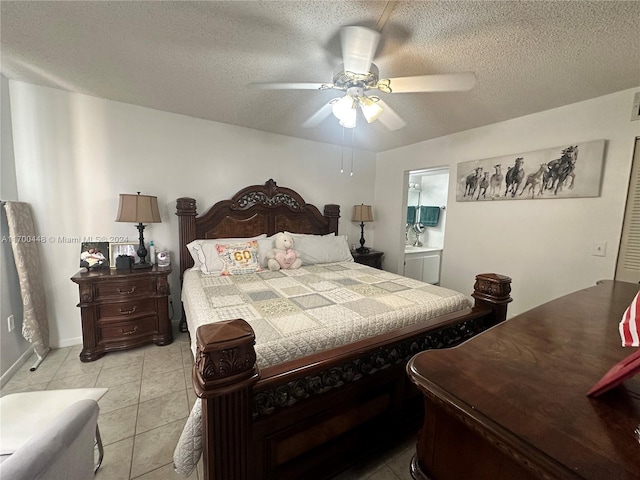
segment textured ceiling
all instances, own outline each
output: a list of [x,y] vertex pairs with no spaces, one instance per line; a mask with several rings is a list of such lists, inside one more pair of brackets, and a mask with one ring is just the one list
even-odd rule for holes
[[640,2],[636,1],[497,1],[424,1],[302,1],[117,2],[1,1],[1,72],[9,78],[264,131],[336,144],[342,143],[342,129],[332,115],[314,129],[301,128],[302,123],[337,93],[333,91],[291,90],[260,91],[246,87],[250,82],[330,82],[340,59],[339,28],[346,25],[381,26],[382,40],[374,60],[382,77],[392,77],[473,71],[479,80],[470,92],[380,94],[383,99],[408,123],[402,130],[389,131],[378,122],[369,125],[360,121],[354,132],[357,147],[381,151],[639,86],[640,82]]

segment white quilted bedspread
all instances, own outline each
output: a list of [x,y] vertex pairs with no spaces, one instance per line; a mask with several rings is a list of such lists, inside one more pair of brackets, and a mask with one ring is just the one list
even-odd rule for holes
[[[262,368],[339,346],[466,308],[472,305],[472,300],[464,294],[352,262],[304,266],[295,270],[266,271],[244,275],[216,277],[202,274],[198,271],[187,271],[184,276],[182,296],[190,332],[195,332],[199,326],[216,321],[242,318],[251,325],[256,335],[257,365]],[[200,422],[194,419],[194,415],[201,416],[197,402],[173,456],[177,472],[188,476],[200,457]],[[195,335],[191,334],[192,348],[195,355]]]

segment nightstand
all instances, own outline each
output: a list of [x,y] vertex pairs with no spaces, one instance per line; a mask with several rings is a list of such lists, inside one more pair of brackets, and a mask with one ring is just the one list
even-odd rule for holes
[[382,260],[383,252],[370,249],[369,253],[360,253],[356,251],[351,251],[351,255],[354,257],[355,262],[373,267],[378,269],[382,269]]
[[99,269],[79,272],[70,279],[79,286],[80,302],[77,306],[81,309],[83,344],[80,360],[86,362],[97,360],[109,351],[124,350],[150,343],[158,345],[169,345],[173,339],[170,319],[168,313],[169,284],[167,278],[171,271],[171,267],[161,267],[155,266],[151,269],[131,270]]

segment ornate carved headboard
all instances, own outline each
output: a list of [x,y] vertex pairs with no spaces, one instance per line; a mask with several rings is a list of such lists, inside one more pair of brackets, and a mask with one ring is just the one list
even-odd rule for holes
[[197,216],[196,200],[188,197],[179,198],[176,203],[179,220],[180,272],[181,279],[185,270],[193,265],[193,260],[186,247],[187,244],[196,239],[248,237],[264,233],[271,235],[284,230],[296,233],[321,234],[338,233],[338,220],[340,216],[340,206],[335,204],[325,205],[323,215],[316,206],[306,203],[298,193],[291,189],[278,186],[272,178],[263,185],[255,185],[244,188],[235,194],[231,199],[219,201],[201,216]]

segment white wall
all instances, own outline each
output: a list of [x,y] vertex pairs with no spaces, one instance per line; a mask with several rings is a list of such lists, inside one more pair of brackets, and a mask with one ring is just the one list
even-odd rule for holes
[[[448,189],[449,173],[446,171],[437,171],[424,174],[421,178],[421,186],[422,190],[421,205],[430,206],[446,207],[448,199]],[[446,215],[446,208],[441,210],[438,224],[434,227],[427,227],[422,239],[425,246],[437,248],[443,248],[445,239]]]
[[[465,292],[471,293],[475,274],[494,271],[513,278],[511,316],[557,297],[594,284],[598,279],[613,279],[623,218],[635,136],[640,135],[640,122],[629,121],[636,88],[524,117],[431,140],[381,153],[377,158],[376,181],[376,224],[386,225],[376,234],[376,248],[385,251],[384,268],[395,272],[404,232],[403,192],[406,187],[403,181],[405,171],[447,165],[451,167],[445,246],[442,267],[441,285]],[[464,203],[455,201],[456,163],[542,149],[606,138],[605,161],[601,196],[596,198],[528,200]],[[607,242],[607,257],[591,256],[593,242]]]
[[[0,208],[0,235],[2,239],[0,246],[0,375],[8,375],[1,377],[3,382],[11,376],[10,370],[23,355],[29,350],[30,344],[22,337],[23,309],[19,283],[11,243],[5,240],[9,237],[8,225],[4,208]],[[11,200],[17,201],[18,197],[13,148],[8,80],[4,76],[0,76],[0,130],[1,134],[0,151],[0,199],[4,201]],[[9,333],[7,319],[10,315],[14,315],[15,321],[15,329]]]
[[[219,200],[226,199],[247,185],[262,184],[269,178],[300,193],[306,201],[321,207],[328,203],[341,204],[340,233],[349,235],[349,243],[358,243],[359,227],[350,221],[352,205],[374,201],[375,154],[356,150],[354,177],[340,173],[340,149],[336,146],[267,133],[23,83],[10,81],[18,191],[21,199],[32,204],[39,234],[55,240],[41,244],[44,259],[44,272],[53,346],[64,346],[82,342],[77,286],[68,279],[78,271],[80,245],[57,241],[58,237],[80,238],[90,236],[128,236],[129,241],[137,241],[137,231],[134,225],[115,223],[118,194],[139,192],[158,196],[163,223],[147,225],[144,238],[171,250],[174,269],[171,280],[172,298],[175,310],[179,312],[179,295],[177,243],[178,234],[175,199],[182,196],[194,196],[201,210]],[[367,238],[373,241],[375,228],[367,228]]]

